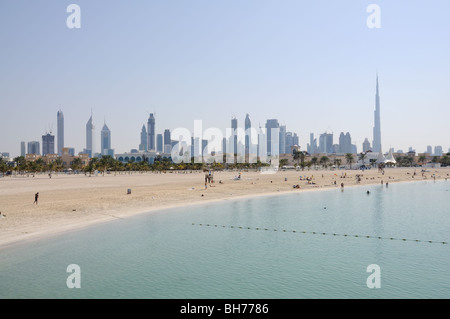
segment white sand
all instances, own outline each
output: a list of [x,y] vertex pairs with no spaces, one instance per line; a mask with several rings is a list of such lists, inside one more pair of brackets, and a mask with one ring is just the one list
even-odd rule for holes
[[[52,175],[51,179],[45,174],[34,177],[8,177],[0,178],[0,210],[6,217],[0,218],[0,249],[16,242],[32,240],[80,228],[99,223],[165,208],[251,196],[261,196],[277,193],[304,192],[306,190],[314,190],[337,187],[343,182],[345,187],[370,184],[393,183],[411,181],[433,180],[433,173],[438,181],[450,177],[450,168],[429,169],[422,178],[421,169],[407,168],[386,169],[384,176],[375,169],[367,171],[346,170],[328,171],[330,170],[281,171],[274,174],[262,174],[258,172],[242,172],[242,180],[232,180],[239,172],[214,172],[215,183],[205,189],[204,172],[182,173],[170,172],[159,174],[155,173],[109,174],[89,177],[84,175]],[[313,176],[314,186],[298,179],[300,175]],[[38,205],[33,204],[35,192],[40,193]],[[354,177],[358,174],[362,175],[360,184]],[[292,188],[295,184],[300,184],[300,189]],[[131,189],[131,194],[127,195],[127,189]],[[342,174],[346,174],[347,178],[341,178]]]

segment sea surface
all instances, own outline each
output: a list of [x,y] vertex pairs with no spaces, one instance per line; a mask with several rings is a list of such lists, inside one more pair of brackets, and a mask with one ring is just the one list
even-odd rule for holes
[[[312,298],[450,298],[450,182],[419,182],[359,187],[287,194],[198,205],[143,214],[28,243],[17,245],[0,250],[0,298],[193,298],[236,299],[285,298],[289,299]],[[72,283],[79,282],[81,288],[68,288],[67,279],[76,273],[67,272],[67,267],[73,264],[79,265],[79,281],[70,279]],[[374,283],[380,283],[379,288],[368,288],[368,276],[376,276]],[[379,272],[367,272],[368,265],[379,265]]]

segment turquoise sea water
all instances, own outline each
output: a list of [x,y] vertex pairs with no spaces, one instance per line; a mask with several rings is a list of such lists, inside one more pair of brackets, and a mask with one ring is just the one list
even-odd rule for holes
[[[247,298],[450,298],[450,181],[391,184],[387,187],[379,185],[312,192],[305,192],[260,198],[235,200],[150,213],[91,227],[59,236],[0,250],[0,298]],[[81,289],[67,289],[66,280],[69,275],[66,271],[68,264],[78,264],[81,270]],[[378,264],[381,270],[381,288],[369,289],[366,284],[368,274],[367,265]]]

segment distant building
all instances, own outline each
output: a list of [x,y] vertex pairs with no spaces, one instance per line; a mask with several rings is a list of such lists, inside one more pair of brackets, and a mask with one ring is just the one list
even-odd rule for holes
[[293,139],[293,133],[291,132],[286,132],[286,140],[285,151],[282,153],[289,154],[290,154],[291,150],[291,146],[295,145],[294,144]]
[[61,156],[62,152],[62,150],[64,147],[64,116],[62,111],[60,109],[57,113],[57,154]]
[[443,155],[443,151],[442,146],[435,146],[434,153],[435,156],[441,156]]
[[251,121],[249,117],[249,114],[246,114],[245,123],[245,156],[246,162],[248,162],[250,149],[251,141]]
[[164,154],[166,153],[159,154],[155,151],[150,151],[148,152],[129,153],[125,153],[115,154],[114,156],[117,160],[124,164],[136,162],[139,163],[144,161],[150,163],[148,164],[153,164],[155,163],[155,159],[159,156],[163,157],[170,158],[170,154]]
[[94,133],[95,127],[93,124],[92,113],[91,116],[88,121],[86,125],[86,147],[84,153],[88,154],[89,157],[92,158],[94,154]]
[[108,156],[106,155],[113,156],[114,154],[113,148],[112,150],[111,148],[111,132],[105,122],[101,132],[101,155],[104,156]]
[[153,113],[150,113],[149,118],[147,123],[148,129],[147,127],[148,137],[148,150],[150,151],[154,151],[156,150],[155,135],[155,118]]
[[374,152],[381,152],[382,148],[381,141],[381,135],[380,114],[380,104],[379,89],[378,80],[378,76],[377,74],[376,81],[376,95],[375,100],[376,98],[375,105],[376,103],[374,114],[373,140],[372,146]]
[[342,131],[340,134],[339,141],[339,153],[347,154],[348,153],[353,153],[352,150],[351,136],[349,132],[348,131],[345,135]]
[[164,134],[164,153],[171,153],[172,144],[171,143],[171,134],[169,129],[165,129]]
[[163,141],[163,135],[161,134],[157,134],[157,147],[156,151],[160,153],[164,152],[163,151],[164,142]]
[[26,153],[25,143],[23,140],[21,143],[21,149],[20,156],[21,156],[25,157]]
[[66,148],[68,149],[68,153],[72,156],[75,156],[75,148],[70,147]]
[[281,125],[279,128],[279,154],[284,154],[286,150],[286,127],[285,125]]
[[237,120],[234,116],[231,120],[232,138],[232,144],[231,148],[230,153],[235,154],[237,153],[237,138],[238,140],[237,133],[238,122]]
[[332,133],[328,133],[324,132],[326,133],[321,134],[319,138],[319,151],[320,153],[329,154],[333,153],[333,135]]
[[426,154],[427,152],[430,156],[431,155],[433,154],[432,150],[432,146],[430,145],[428,145],[427,148]]
[[145,127],[145,125],[143,125],[141,131],[140,137],[140,141],[139,150],[144,152],[148,151],[148,136],[147,131]]
[[[276,154],[274,149],[272,149],[272,129],[274,129],[274,132],[278,132],[279,135],[279,130],[280,126],[278,120],[276,119],[268,119],[265,124],[267,140],[267,155],[273,155],[272,153]],[[279,147],[276,149],[279,150]]]
[[296,132],[295,134],[294,132],[293,137],[293,146],[297,146],[301,145],[299,143],[299,138]]
[[51,133],[47,133],[47,134],[42,136],[42,155],[44,156],[48,154],[55,154],[55,136],[50,134]]
[[310,142],[311,143],[307,144],[307,152],[310,154],[314,154],[318,152],[317,140],[318,139],[314,138],[314,133],[310,133]]
[[72,168],[75,159],[78,158],[80,159],[79,164],[80,162],[80,169],[88,165],[89,163],[89,158],[88,154],[84,153],[80,153],[77,157],[72,154],[72,149],[74,153],[74,148],[68,148],[64,147],[62,150],[61,159],[62,164],[64,168],[69,169],[67,168]]
[[369,141],[366,137],[363,143],[363,151],[364,153],[370,150],[371,150],[371,146]]

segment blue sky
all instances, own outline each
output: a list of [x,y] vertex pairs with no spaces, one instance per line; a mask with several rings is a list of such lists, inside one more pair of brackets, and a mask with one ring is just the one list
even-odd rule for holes
[[[41,140],[41,136],[51,127],[56,135],[56,113],[61,108],[65,117],[65,145],[80,151],[85,147],[85,125],[93,108],[97,150],[100,143],[100,132],[104,119],[112,132],[112,146],[117,153],[138,147],[141,127],[147,120],[149,112],[155,112],[157,133],[180,127],[193,128],[194,119],[202,119],[204,127],[229,128],[231,116],[237,116],[239,126],[243,126],[246,112],[250,114],[253,125],[264,125],[267,118],[276,118],[290,130],[299,133],[302,149],[309,141],[309,133],[335,132],[335,143],[341,131],[350,132],[360,152],[364,137],[372,141],[373,114],[375,103],[375,77],[378,69],[380,83],[382,144],[385,151],[389,146],[406,151],[410,145],[421,153],[429,145],[443,145],[445,152],[450,146],[450,2],[445,0],[417,1],[348,0],[344,1],[205,0],[175,1],[171,0],[95,1],[41,1],[1,0],[0,9],[0,152],[10,152],[13,157],[20,154],[20,141]],[[68,29],[66,8],[73,2],[81,7],[81,29]],[[369,15],[365,10],[373,2],[381,7],[381,29],[369,29],[365,23]]]

